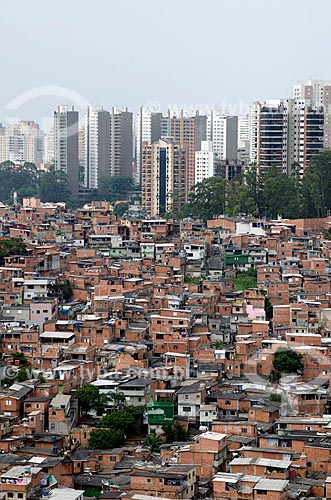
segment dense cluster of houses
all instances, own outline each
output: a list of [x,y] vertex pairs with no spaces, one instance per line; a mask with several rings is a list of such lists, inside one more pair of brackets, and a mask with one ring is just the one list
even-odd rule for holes
[[[0,206],[0,241],[19,237],[27,247],[20,255],[5,255],[0,270],[0,499],[27,500],[81,500],[85,497],[147,499],[159,498],[231,500],[331,499],[331,420],[330,389],[331,323],[331,242],[328,238],[331,218],[296,220],[266,220],[220,217],[206,222],[189,218],[181,221],[114,216],[108,202],[93,203],[70,213],[63,204],[43,204],[37,199],[26,198],[21,206]],[[96,385],[102,394],[121,393],[127,406],[144,406],[144,434],[128,438],[123,446],[111,449],[90,449],[90,434],[98,425],[97,415],[82,418],[75,391],[86,384]],[[275,356],[279,349],[290,349],[301,355],[303,370],[284,374],[277,382],[271,377]],[[179,424],[191,437],[186,441],[165,443],[163,426]],[[256,285],[246,289],[238,288],[238,276],[256,270]],[[156,451],[145,443],[146,435],[160,436],[163,442]],[[24,358],[26,379],[17,378]],[[63,295],[64,283],[69,288],[68,297]],[[108,411],[115,411],[110,400]]]

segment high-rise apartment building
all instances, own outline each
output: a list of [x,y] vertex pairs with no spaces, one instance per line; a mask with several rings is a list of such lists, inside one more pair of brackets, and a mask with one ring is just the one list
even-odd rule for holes
[[173,116],[170,121],[170,135],[177,143],[186,145],[187,151],[187,179],[185,185],[185,201],[188,201],[189,193],[195,182],[195,152],[201,150],[201,142],[207,140],[207,116],[197,114],[191,117],[187,117],[182,113],[180,117]]
[[250,158],[252,162],[256,162],[258,169],[264,170],[269,167],[276,166],[282,169],[283,173],[287,171],[287,122],[288,116],[286,100],[274,99],[261,102],[257,102],[251,107],[250,114]]
[[243,174],[245,167],[245,162],[241,160],[221,160],[216,157],[214,167],[214,175],[220,177],[225,180],[230,181],[239,175]]
[[249,147],[249,115],[243,116],[238,116],[238,128],[237,157],[239,164],[243,161],[246,166],[250,163]]
[[133,146],[133,117],[132,112],[128,112],[127,108],[121,110],[113,107],[110,117],[110,176],[125,176],[132,177]]
[[45,135],[44,140],[44,145],[43,162],[47,164],[53,164],[54,162],[54,127],[51,127]]
[[297,163],[300,167],[300,174],[303,174],[304,169],[307,167],[312,157],[323,149],[324,145],[324,110],[323,106],[312,106],[308,100],[299,100],[289,99],[287,103],[288,107],[287,155],[288,172],[292,166]]
[[168,211],[178,208],[184,203],[185,199],[184,193],[186,193],[187,189],[188,150],[186,145],[178,142],[171,138],[163,138],[153,143],[148,142],[144,142],[142,146],[142,209],[148,214],[153,216],[158,215],[162,215]]
[[0,122],[0,162],[2,162],[6,161],[6,127],[4,127]]
[[78,157],[80,164],[83,164],[84,160],[84,154],[85,134],[85,126],[83,125],[84,126],[80,126],[78,130]]
[[208,178],[212,177],[214,174],[214,168],[215,158],[212,141],[201,141],[201,150],[195,152],[195,184],[199,183]]
[[145,107],[141,107],[136,117],[135,130],[135,150],[136,172],[137,182],[140,182],[141,178],[142,149],[142,143],[147,142],[153,143],[158,140],[163,136],[169,136],[167,124],[168,123],[167,118],[163,119],[162,113],[154,113],[146,109]]
[[89,106],[86,113],[85,117],[84,134],[82,138],[82,131],[79,137],[79,144],[83,143],[84,187],[91,189],[98,189],[101,178],[109,177],[110,173],[110,113],[101,107],[99,108]]
[[238,116],[226,116],[221,114],[216,111],[212,110],[210,115],[207,118],[207,134],[208,140],[211,140],[213,144],[213,149],[215,154],[219,159],[224,160],[229,159],[233,160],[237,159],[238,137]]
[[299,164],[301,174],[308,165],[312,156],[323,149],[324,129],[324,107],[312,106],[308,100],[283,99],[255,102],[250,110],[249,119],[250,161],[257,164],[259,171],[275,166],[280,168],[285,173],[290,173],[293,164]]
[[14,162],[29,162],[39,164],[43,162],[43,138],[38,124],[33,121],[20,121],[17,123],[9,126],[6,128],[1,126],[0,157],[0,162],[8,160]]
[[238,119],[238,133],[237,138],[238,136],[238,149],[240,149],[244,148],[246,144],[249,139],[249,119],[248,115],[244,115],[246,116],[239,116]]
[[74,198],[78,197],[79,177],[78,142],[78,112],[74,110],[74,106],[68,106],[60,105],[54,113],[54,165],[56,170],[60,170],[67,175],[68,183],[68,188]]
[[305,80],[303,81],[298,81],[293,87],[293,98],[297,100],[303,100],[308,101],[311,106],[319,108],[323,106],[324,114],[324,147],[331,150],[331,81],[319,80]]

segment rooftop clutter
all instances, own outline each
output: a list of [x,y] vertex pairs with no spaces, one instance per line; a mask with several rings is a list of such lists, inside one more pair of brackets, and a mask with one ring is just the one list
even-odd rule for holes
[[191,217],[178,222],[161,218],[117,217],[108,203],[96,202],[70,213],[63,205],[28,201],[21,207],[0,207],[0,350],[2,354],[0,370],[0,457],[1,465],[0,490],[5,498],[67,498],[79,500],[85,495],[103,498],[176,498],[253,499],[331,498],[331,440],[330,381],[331,315],[329,218],[297,220],[261,220],[248,217],[219,217],[206,222]]

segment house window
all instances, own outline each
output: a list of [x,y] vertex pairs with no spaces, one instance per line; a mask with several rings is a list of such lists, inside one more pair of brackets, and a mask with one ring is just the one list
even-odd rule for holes
[[12,405],[12,401],[10,400],[6,400],[6,406],[11,406]]
[[101,455],[102,456],[98,456],[98,460],[101,461],[103,460],[103,456]]
[[191,407],[183,407],[183,412],[191,412]]
[[50,427],[53,431],[55,428],[55,423],[51,423]]
[[241,428],[241,432],[243,433],[247,433],[247,428]]

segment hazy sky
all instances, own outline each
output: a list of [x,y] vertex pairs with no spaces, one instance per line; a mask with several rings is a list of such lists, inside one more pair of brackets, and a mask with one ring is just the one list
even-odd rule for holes
[[107,0],[57,0],[53,2],[38,0],[2,0],[1,5],[0,31],[2,40],[1,63],[0,121],[16,118],[33,118],[45,124],[51,118],[54,107],[59,103],[73,102],[82,109],[86,103],[101,105],[108,109],[114,105],[127,105],[133,110],[148,102],[158,103],[164,111],[168,105],[195,104],[216,105],[223,103],[237,105],[238,111],[258,98],[288,97],[293,83],[298,79],[314,78],[331,79],[330,50],[331,32],[330,28],[331,4],[329,0],[262,0]]

